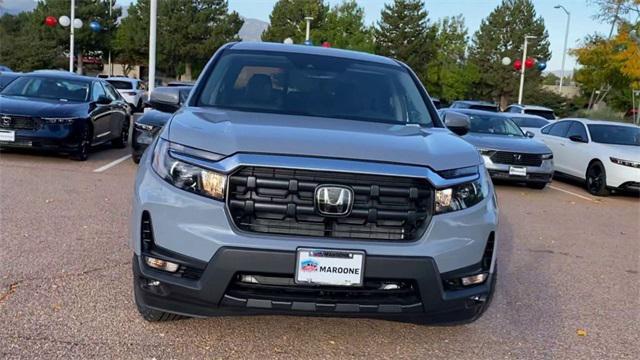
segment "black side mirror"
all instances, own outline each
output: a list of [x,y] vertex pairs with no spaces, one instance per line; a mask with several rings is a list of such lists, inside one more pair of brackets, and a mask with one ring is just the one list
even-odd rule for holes
[[112,103],[112,100],[106,96],[104,95],[100,95],[95,102],[100,105],[107,105]]
[[574,142],[587,143],[588,141],[581,136],[579,135],[573,135],[569,137],[570,140]]
[[157,110],[164,112],[168,112],[172,113],[176,111],[180,108],[180,93],[178,88],[166,87],[158,87],[151,92],[150,97],[148,102],[149,106]]
[[460,136],[462,136],[468,133],[470,129],[470,121],[467,115],[455,112],[446,112],[445,117],[445,126],[451,131]]
[[531,138],[532,138],[536,135],[534,133],[530,131],[526,131],[525,133],[526,137]]

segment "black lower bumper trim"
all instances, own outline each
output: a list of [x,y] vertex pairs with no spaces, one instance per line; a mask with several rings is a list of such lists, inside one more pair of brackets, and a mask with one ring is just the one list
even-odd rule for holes
[[[134,288],[137,302],[153,309],[189,316],[206,316],[250,314],[290,314],[377,317],[410,322],[467,321],[478,316],[484,308],[485,300],[491,295],[493,276],[481,285],[453,291],[444,291],[441,275],[433,259],[426,257],[404,257],[366,256],[365,278],[388,279],[411,279],[418,285],[419,301],[408,303],[394,303],[374,304],[367,302],[332,303],[321,301],[299,301],[287,299],[271,299],[234,296],[226,292],[237,273],[259,273],[291,276],[295,267],[295,252],[259,250],[223,247],[215,254],[198,280],[180,278],[148,267],[142,263],[139,256],[133,257]],[[149,286],[154,280],[160,283]]]

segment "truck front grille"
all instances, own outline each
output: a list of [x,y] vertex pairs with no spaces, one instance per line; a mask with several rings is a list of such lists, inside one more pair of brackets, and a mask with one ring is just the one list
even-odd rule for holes
[[519,153],[513,152],[508,152],[498,151],[491,156],[491,160],[495,163],[500,164],[517,165],[524,166],[532,166],[539,167],[542,163],[542,159],[540,154]]
[[[425,179],[346,173],[257,167],[243,167],[229,177],[228,205],[232,220],[239,229],[252,232],[334,238],[346,238],[380,240],[410,241],[420,238],[431,218],[433,205],[433,189]],[[354,194],[353,210],[346,216],[342,217],[322,216],[314,207],[314,193],[317,186],[329,184],[346,186],[352,189]]]

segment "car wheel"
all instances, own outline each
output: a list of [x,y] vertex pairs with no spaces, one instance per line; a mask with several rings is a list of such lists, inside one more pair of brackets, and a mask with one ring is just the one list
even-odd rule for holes
[[135,108],[135,111],[138,112],[143,112],[144,108],[143,110],[143,104],[142,99],[140,99],[137,104]]
[[593,195],[600,196],[606,196],[610,193],[607,187],[606,182],[606,173],[605,169],[603,165],[600,161],[593,161],[589,166],[587,170],[586,177],[586,187],[588,192]]
[[548,183],[542,182],[529,182],[531,183],[527,183],[527,186],[531,188],[540,190],[545,188],[547,184]]
[[133,155],[132,154],[132,159],[134,163],[139,164],[141,159],[141,156]]
[[112,146],[116,148],[125,148],[128,140],[129,121],[128,120],[124,122],[122,127],[121,132],[118,138],[112,140]]
[[73,160],[80,161],[84,161],[88,159],[88,156],[91,145],[92,137],[92,130],[90,126],[84,126],[81,133],[80,138],[81,139],[77,149],[69,156]]

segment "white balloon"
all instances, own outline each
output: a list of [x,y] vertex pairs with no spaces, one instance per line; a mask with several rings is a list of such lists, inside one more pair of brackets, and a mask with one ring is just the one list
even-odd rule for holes
[[61,26],[65,27],[69,26],[71,22],[69,17],[64,15],[59,17],[58,21]]
[[73,22],[73,27],[77,29],[81,28],[83,25],[83,23],[81,19],[75,18]]
[[289,37],[287,38],[282,42],[285,44],[293,44],[294,42],[292,38]]
[[502,57],[502,61],[501,59],[502,64],[506,66],[511,64],[511,59],[508,57],[504,57],[503,59]]

